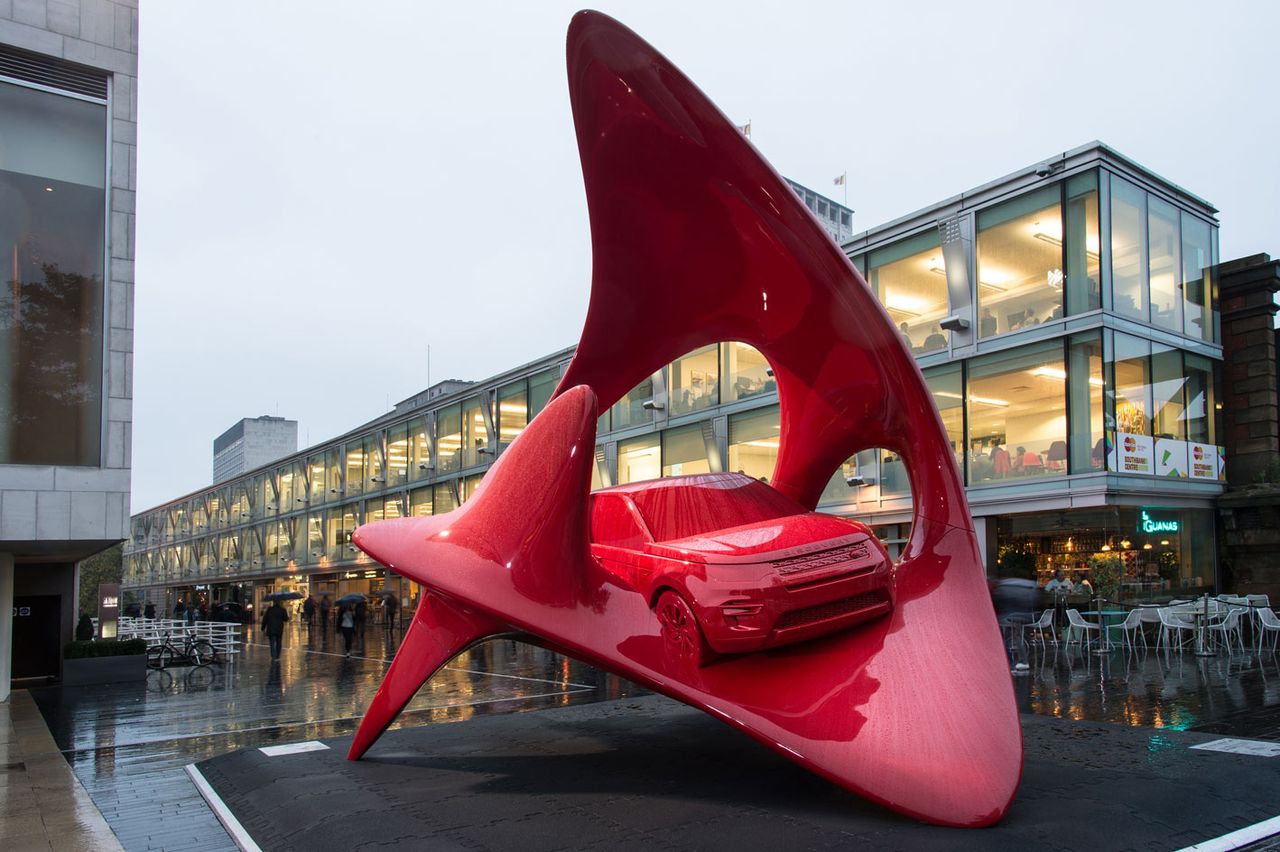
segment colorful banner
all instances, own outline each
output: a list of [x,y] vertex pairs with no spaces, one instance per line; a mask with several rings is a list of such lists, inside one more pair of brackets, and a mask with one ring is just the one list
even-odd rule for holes
[[1186,478],[1188,474],[1188,444],[1184,441],[1166,438],[1160,438],[1155,441],[1154,455],[1156,475],[1166,477]]
[[1219,480],[1219,452],[1217,446],[1193,442],[1189,444],[1189,475],[1191,479],[1214,480]]
[[1122,432],[1109,433],[1109,468],[1114,472],[1134,474],[1145,474],[1149,475],[1154,473],[1154,448],[1153,439],[1148,436]]

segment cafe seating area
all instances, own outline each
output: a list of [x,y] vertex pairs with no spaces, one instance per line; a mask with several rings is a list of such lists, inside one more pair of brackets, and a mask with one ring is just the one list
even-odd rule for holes
[[[1275,654],[1280,652],[1280,617],[1273,611],[1268,595],[1222,595],[1173,600],[1160,603],[1129,604],[1097,598],[1090,602],[1091,609],[1080,609],[1059,598],[1054,605],[1030,616],[1018,631],[1006,630],[1012,653],[1015,640],[1025,648],[1046,651],[1050,648],[1105,653],[1118,648],[1131,652],[1152,649],[1168,654],[1194,653],[1199,656],[1214,656],[1220,654]],[[1002,622],[1002,627],[1011,628],[1012,623]]]

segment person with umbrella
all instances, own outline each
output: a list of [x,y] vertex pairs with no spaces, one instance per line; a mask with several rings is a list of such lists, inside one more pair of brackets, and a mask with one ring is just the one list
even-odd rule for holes
[[384,591],[380,593],[383,598],[383,605],[385,624],[386,627],[391,628],[395,626],[398,606],[398,601],[394,593]]
[[364,600],[362,595],[353,593],[344,596],[337,601],[338,607],[336,618],[336,627],[343,634],[346,656],[350,658],[357,625],[356,606]]

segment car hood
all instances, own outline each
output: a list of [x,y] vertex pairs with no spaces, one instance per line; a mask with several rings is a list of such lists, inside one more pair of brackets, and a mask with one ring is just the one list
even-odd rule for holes
[[763,562],[780,560],[848,545],[868,538],[870,534],[866,527],[853,521],[828,515],[809,512],[723,529],[680,539],[644,544],[645,552],[658,556],[692,562],[708,563]]

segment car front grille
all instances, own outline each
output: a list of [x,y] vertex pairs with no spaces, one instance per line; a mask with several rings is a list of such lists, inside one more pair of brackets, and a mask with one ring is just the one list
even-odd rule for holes
[[775,629],[782,630],[828,620],[861,611],[875,608],[887,603],[887,598],[881,593],[865,593],[859,595],[785,613],[775,622]]
[[780,575],[785,576],[832,566],[844,562],[852,562],[866,559],[870,552],[868,542],[860,541],[850,545],[816,553],[805,554],[769,563]]

